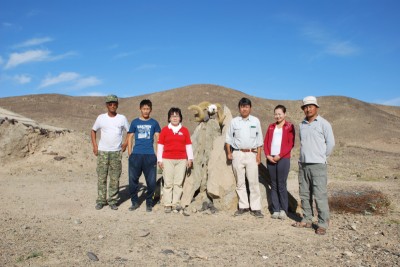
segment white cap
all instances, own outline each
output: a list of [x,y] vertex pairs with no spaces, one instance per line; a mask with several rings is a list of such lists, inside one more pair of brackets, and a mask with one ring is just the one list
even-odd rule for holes
[[304,98],[303,101],[302,108],[307,105],[311,105],[311,104],[316,106],[319,107],[319,105],[318,105],[316,97],[312,96],[308,96]]

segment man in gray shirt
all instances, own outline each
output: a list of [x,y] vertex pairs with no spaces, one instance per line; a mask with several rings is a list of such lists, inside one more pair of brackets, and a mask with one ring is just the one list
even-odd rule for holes
[[324,235],[329,224],[329,210],[327,190],[327,159],[333,150],[335,143],[332,127],[328,121],[318,115],[319,106],[317,100],[314,96],[308,96],[303,99],[302,109],[305,115],[305,119],[299,124],[300,146],[299,171],[299,191],[303,213],[303,218],[301,222],[296,222],[291,226],[303,228],[311,228],[313,216],[313,198],[315,199],[318,215],[318,226],[315,233],[320,235]]
[[[263,137],[259,119],[251,115],[251,101],[247,98],[242,98],[238,104],[240,116],[233,118],[226,134],[226,146],[227,156],[229,160],[232,160],[232,165],[237,184],[236,189],[239,199],[239,208],[234,215],[237,216],[241,215],[249,211],[251,207],[251,214],[258,218],[263,218],[263,214],[261,212],[261,200],[258,176],[258,166],[261,161],[261,149],[263,145]],[[245,181],[247,175],[250,194],[250,204]]]

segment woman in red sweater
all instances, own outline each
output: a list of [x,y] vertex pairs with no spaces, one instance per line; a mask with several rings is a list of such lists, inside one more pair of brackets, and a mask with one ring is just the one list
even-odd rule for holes
[[273,213],[271,217],[275,219],[286,219],[288,210],[287,178],[290,170],[290,163],[291,151],[294,145],[295,136],[295,132],[293,124],[286,121],[286,108],[282,105],[277,105],[274,110],[274,117],[276,122],[269,125],[264,142],[264,150],[267,160],[267,166],[271,179],[271,193],[272,209]]
[[169,124],[162,129],[159,136],[157,151],[157,159],[159,167],[163,170],[163,176],[164,182],[163,193],[164,211],[169,214],[173,209],[178,211],[181,209],[180,204],[180,200],[182,193],[182,186],[186,171],[186,168],[192,168],[193,156],[192,143],[190,138],[190,134],[187,128],[182,126],[182,114],[180,108],[172,107],[168,113],[168,120]]

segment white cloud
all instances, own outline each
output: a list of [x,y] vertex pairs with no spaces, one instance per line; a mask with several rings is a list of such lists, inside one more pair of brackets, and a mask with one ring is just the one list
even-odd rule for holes
[[382,102],[383,105],[398,106],[400,106],[400,97],[396,98],[385,101]]
[[99,79],[93,76],[89,76],[91,77],[82,78],[77,80],[75,83],[70,89],[81,89],[98,85],[102,83]]
[[39,86],[39,88],[42,88],[50,86],[54,86],[59,84],[66,83],[68,84],[66,88],[64,89],[69,90],[77,90],[81,89],[98,85],[102,83],[102,81],[96,77],[94,76],[85,77],[81,77],[81,75],[75,72],[64,72],[62,73],[61,73],[57,76],[49,76],[44,79]]
[[113,44],[109,46],[105,49],[109,50],[113,50],[119,48],[119,44]]
[[158,67],[156,64],[143,64],[139,66],[134,69],[136,71],[151,69],[154,69]]
[[59,60],[68,56],[75,55],[75,53],[73,52],[69,52],[64,54],[53,56],[51,56],[51,51],[47,50],[43,50],[37,49],[39,50],[30,50],[20,53],[12,53],[9,58],[9,59],[4,68],[5,69],[9,69],[17,67],[18,65],[25,64],[33,62],[52,61]]
[[26,15],[28,17],[34,17],[39,15],[43,12],[39,9],[33,9],[29,11]]
[[13,80],[20,84],[23,84],[30,83],[32,79],[31,77],[27,75],[22,74],[20,75],[14,75]]
[[61,83],[77,80],[80,76],[78,73],[72,72],[63,72],[57,76],[53,77],[50,76],[44,79],[41,83],[39,87],[40,88],[42,88],[54,85]]
[[8,22],[3,22],[2,25],[4,27],[9,27],[13,26],[13,24]]
[[39,45],[44,43],[53,41],[53,39],[49,37],[46,37],[42,38],[34,38],[26,41],[22,43],[18,44],[13,47],[17,48],[26,47],[32,46]]
[[121,53],[114,56],[114,59],[118,59],[132,56],[136,54],[136,52],[123,52],[125,53]]
[[315,25],[311,25],[302,29],[302,33],[308,40],[317,45],[323,48],[323,53],[338,56],[349,56],[357,54],[359,52],[359,48],[350,41],[342,40],[332,36],[326,31]]
[[348,56],[356,54],[358,51],[358,47],[357,49],[354,45],[347,41],[343,41],[341,42],[334,42],[328,45],[326,49],[326,51],[329,55],[330,54],[341,56]]
[[26,52],[18,53],[13,53],[11,54],[7,63],[4,68],[7,69],[13,68],[21,64],[23,64],[33,62],[49,60],[50,51],[46,50],[31,50]]

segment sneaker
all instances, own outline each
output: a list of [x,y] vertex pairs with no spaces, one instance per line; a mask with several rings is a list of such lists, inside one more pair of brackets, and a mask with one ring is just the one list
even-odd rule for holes
[[280,215],[280,213],[278,212],[273,212],[273,214],[271,216],[272,219],[278,219]]
[[172,208],[173,210],[174,211],[178,212],[183,209],[182,208],[180,205],[177,205]]
[[185,207],[182,212],[183,215],[186,216],[190,216],[190,212],[188,207]]
[[172,207],[170,206],[165,206],[164,211],[166,213],[171,213],[172,209]]
[[109,205],[112,210],[118,210],[118,208],[116,204],[111,204]]
[[253,210],[255,211],[251,211],[251,215],[255,216],[257,218],[263,218],[264,216],[261,212],[260,210]]
[[152,212],[152,205],[146,205],[146,212]]
[[99,210],[103,208],[105,206],[101,203],[97,203],[95,207],[96,210]]
[[284,220],[287,218],[286,212],[283,210],[281,210],[278,217],[279,219]]
[[249,209],[245,209],[239,208],[234,214],[234,216],[240,216],[249,211]]
[[133,205],[129,207],[129,211],[133,211],[137,209],[139,206],[139,204],[137,203],[133,203],[135,204],[131,204]]

